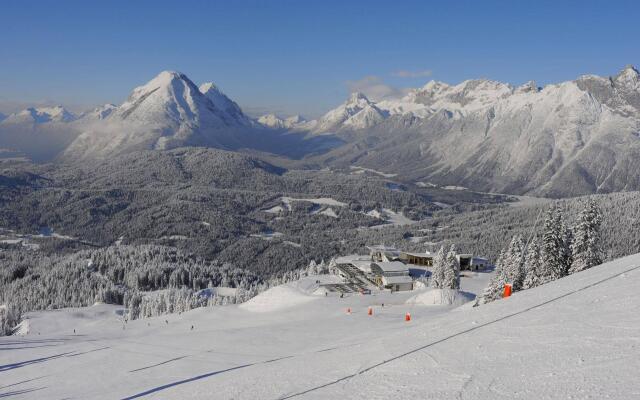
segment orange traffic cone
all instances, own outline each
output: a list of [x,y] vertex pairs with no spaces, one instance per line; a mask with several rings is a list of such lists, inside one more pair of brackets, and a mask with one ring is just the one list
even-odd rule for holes
[[503,298],[505,298],[510,297],[512,293],[512,285],[510,284],[506,284],[504,285]]
[[371,316],[373,315],[373,311],[372,307],[369,307],[368,310],[368,315]]
[[405,316],[405,321],[411,321],[411,317],[410,313],[407,312]]

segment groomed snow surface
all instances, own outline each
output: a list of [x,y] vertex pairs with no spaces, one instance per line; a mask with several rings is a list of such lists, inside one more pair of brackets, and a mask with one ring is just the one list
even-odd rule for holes
[[[415,292],[348,297],[312,295],[316,277],[270,291],[246,305],[200,309],[178,315],[129,322],[124,329],[118,313],[121,308],[102,304],[84,309],[32,313],[27,335],[0,338],[0,396],[19,399],[36,398],[112,399],[117,398],[191,399],[495,399],[640,399],[640,312],[640,255],[633,255],[479,307],[429,306],[406,304]],[[406,312],[411,312],[411,322],[403,321]],[[373,316],[366,315],[368,306],[373,306]]]
[[434,305],[449,305],[460,306],[475,299],[475,295],[474,294],[452,289],[433,289],[424,291],[414,296],[407,300],[406,304],[413,305],[423,305],[427,306]]

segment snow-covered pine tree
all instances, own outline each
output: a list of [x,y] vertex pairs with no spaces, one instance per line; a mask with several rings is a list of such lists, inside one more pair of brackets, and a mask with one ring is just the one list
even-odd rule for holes
[[540,275],[541,271],[541,267],[540,248],[537,237],[534,237],[529,245],[525,259],[524,265],[525,273],[525,277],[522,285],[522,289],[529,289],[538,286],[542,283]]
[[456,256],[456,252],[455,245],[452,245],[449,251],[446,256],[444,266],[444,277],[443,281],[442,288],[449,289],[459,289],[460,285],[459,278],[459,265]]
[[504,271],[505,251],[503,250],[500,254],[496,262],[494,274],[490,280],[482,295],[482,303],[488,303],[495,300],[501,298],[506,280]]
[[15,327],[20,321],[20,316],[18,312],[10,305],[6,304],[2,304],[0,307],[0,336],[13,334],[12,333]]
[[562,252],[561,256],[563,264],[564,270],[564,276],[568,275],[573,262],[573,258],[572,249],[574,236],[573,234],[573,230],[565,224],[561,218],[562,236]]
[[445,257],[444,248],[441,246],[434,259],[433,264],[432,274],[430,279],[430,283],[431,287],[439,289],[443,287],[445,270]]
[[325,273],[324,271],[326,270],[331,274],[336,275],[338,274],[337,265],[335,258],[332,258],[327,267],[324,263],[324,259],[319,266],[319,268],[322,272],[320,273]]
[[318,268],[316,263],[315,260],[312,259],[309,264],[307,269],[308,271],[308,275],[315,275],[319,274]]
[[515,235],[512,239],[505,255],[504,264],[504,271],[506,282],[511,284],[513,291],[521,290],[524,277],[524,271],[523,267],[524,261],[524,244],[520,235]]
[[569,273],[579,272],[602,263],[602,259],[600,247],[600,229],[602,221],[602,217],[600,209],[593,199],[589,199],[584,208],[579,215],[573,230],[573,242],[571,247],[572,253],[572,264],[569,270]]
[[562,216],[560,212],[555,206],[551,206],[548,211],[545,220],[542,238],[541,253],[541,257],[542,261],[540,278],[542,283],[546,283],[560,278],[566,275],[567,271],[567,265],[570,254],[570,250],[567,245],[567,241],[569,237],[568,232],[564,224]]

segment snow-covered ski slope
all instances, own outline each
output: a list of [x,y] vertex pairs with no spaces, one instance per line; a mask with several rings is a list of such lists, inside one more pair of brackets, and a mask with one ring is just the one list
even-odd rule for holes
[[[18,399],[27,398],[119,399],[124,398],[193,399],[496,399],[623,399],[640,398],[640,290],[640,254],[620,259],[490,304],[474,308],[469,303],[459,308],[404,305],[412,293],[381,296],[321,297],[272,312],[256,312],[234,306],[202,309],[179,315],[129,322],[124,330],[114,313],[117,307],[103,306],[32,314],[28,335],[0,338],[0,395]],[[374,316],[368,316],[365,308],[374,302]],[[412,312],[412,322],[403,321],[406,311]],[[352,307],[352,315],[345,314],[345,307]]]

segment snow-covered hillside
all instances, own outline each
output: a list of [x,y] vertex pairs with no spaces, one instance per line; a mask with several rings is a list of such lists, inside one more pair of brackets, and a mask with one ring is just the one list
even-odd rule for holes
[[[122,323],[120,307],[101,305],[88,308],[34,313],[22,329],[23,336],[1,337],[2,356],[0,394],[20,398],[137,398],[190,399],[214,397],[222,399],[354,398],[369,399],[462,398],[485,399],[507,398],[530,399],[604,398],[623,399],[640,397],[640,383],[636,377],[640,364],[640,348],[636,345],[640,330],[637,306],[640,302],[640,254],[620,259],[480,307],[423,306],[408,302],[412,292],[374,296],[330,297],[312,295],[313,281],[268,292],[252,306],[232,306],[196,310],[179,315]],[[270,298],[278,304],[271,311],[268,306]],[[373,316],[367,316],[367,307],[373,306]],[[403,320],[407,312],[411,312],[411,322]]]

